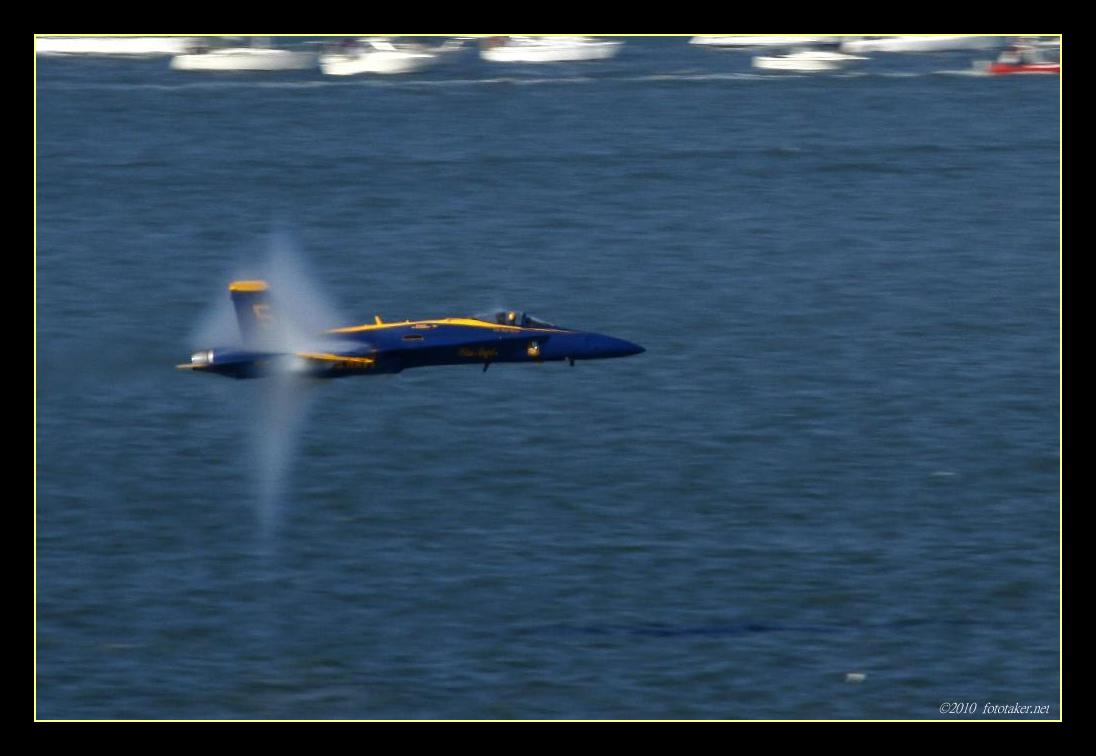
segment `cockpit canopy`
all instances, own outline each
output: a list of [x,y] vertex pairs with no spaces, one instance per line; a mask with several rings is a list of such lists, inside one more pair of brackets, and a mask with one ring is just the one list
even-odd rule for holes
[[556,328],[556,326],[524,312],[507,310],[503,310],[490,313],[475,315],[474,319],[490,323],[504,325],[533,328]]

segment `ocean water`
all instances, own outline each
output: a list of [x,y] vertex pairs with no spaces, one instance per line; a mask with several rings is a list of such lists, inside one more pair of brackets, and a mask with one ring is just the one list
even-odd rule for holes
[[[967,54],[877,57],[842,75],[772,75],[751,71],[747,54],[698,49],[677,38],[632,39],[612,62],[535,67],[486,64],[471,54],[416,77],[326,79],[317,72],[242,75],[171,72],[166,60],[39,58],[36,62],[36,716],[43,719],[987,718],[986,704],[1045,706],[1035,717],[1059,717],[1060,93],[1057,77],[975,77]],[[252,272],[273,246],[286,245],[340,323],[467,314],[502,306],[641,343],[648,351],[630,359],[539,366],[447,367],[325,383],[281,396],[267,386],[174,370],[222,318],[230,277]],[[269,411],[277,411],[295,440],[264,479],[255,449]],[[975,713],[940,714],[950,704],[974,705]]]

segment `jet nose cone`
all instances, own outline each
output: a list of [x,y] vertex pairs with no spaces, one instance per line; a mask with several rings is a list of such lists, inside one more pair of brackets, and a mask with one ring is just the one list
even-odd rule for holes
[[642,353],[646,350],[639,345],[626,340],[608,336],[598,335],[593,335],[588,339],[592,358],[603,358],[624,357]]

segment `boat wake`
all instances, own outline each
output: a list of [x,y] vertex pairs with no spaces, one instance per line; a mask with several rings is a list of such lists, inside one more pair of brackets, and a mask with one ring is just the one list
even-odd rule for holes
[[164,91],[216,91],[261,89],[276,90],[306,90],[338,87],[405,90],[503,86],[527,87],[550,86],[578,86],[609,82],[638,83],[652,82],[656,83],[735,82],[777,81],[789,78],[816,78],[820,75],[838,78],[877,79],[917,79],[936,76],[986,76],[985,70],[967,69],[914,72],[904,71],[832,71],[807,73],[790,71],[750,72],[704,72],[621,75],[534,77],[511,76],[476,78],[423,78],[377,79],[366,77],[342,77],[319,80],[305,80],[259,81],[248,78],[212,81],[182,81],[170,83],[114,83],[106,82],[83,85],[49,84],[48,88],[53,91],[108,91],[131,90]]

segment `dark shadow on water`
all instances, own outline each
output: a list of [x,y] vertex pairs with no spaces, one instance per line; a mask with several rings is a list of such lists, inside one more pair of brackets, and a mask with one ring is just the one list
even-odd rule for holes
[[537,637],[574,638],[592,637],[654,639],[727,638],[777,633],[823,635],[837,635],[867,632],[899,634],[907,630],[928,626],[949,626],[977,624],[971,621],[918,618],[875,622],[791,623],[749,620],[729,622],[721,621],[694,624],[665,622],[586,624],[564,623],[525,627],[518,630],[518,634]]

